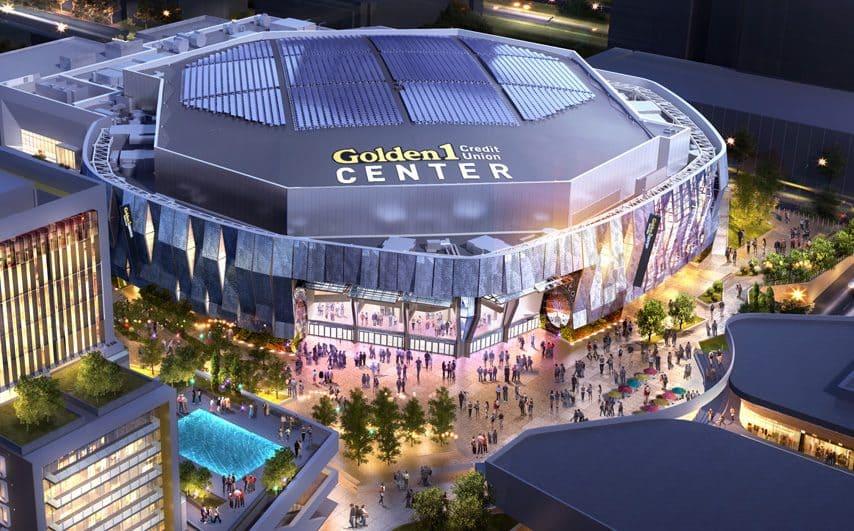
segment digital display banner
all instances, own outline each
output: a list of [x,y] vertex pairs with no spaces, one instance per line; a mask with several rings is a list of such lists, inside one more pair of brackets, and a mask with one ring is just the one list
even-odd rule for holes
[[128,233],[129,238],[133,238],[133,221],[130,206],[128,205],[123,205],[121,209],[122,216],[122,220]]
[[636,287],[642,287],[655,241],[659,230],[661,218],[655,214],[651,214],[648,219],[644,235],[644,243],[633,284]]

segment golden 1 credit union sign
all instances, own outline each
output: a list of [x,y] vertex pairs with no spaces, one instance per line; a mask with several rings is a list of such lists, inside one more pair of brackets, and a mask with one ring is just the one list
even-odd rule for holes
[[442,182],[449,181],[466,181],[486,179],[501,180],[513,180],[507,165],[500,163],[502,156],[500,148],[494,145],[454,145],[447,143],[432,149],[415,150],[397,146],[390,148],[377,147],[369,150],[361,151],[354,148],[339,149],[332,154],[333,161],[340,166],[336,171],[336,180],[342,184],[400,182],[422,182],[422,179]]

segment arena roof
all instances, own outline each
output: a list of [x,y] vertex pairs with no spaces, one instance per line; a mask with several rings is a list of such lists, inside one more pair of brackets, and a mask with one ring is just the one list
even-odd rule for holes
[[490,466],[498,469],[497,502],[514,495],[513,481],[521,482],[543,494],[519,506],[530,504],[529,521],[522,521],[535,528],[556,527],[555,515],[574,515],[579,521],[560,521],[565,528],[592,529],[659,529],[671,526],[698,530],[739,529],[836,529],[848,527],[854,514],[849,495],[854,487],[854,476],[771,445],[704,424],[678,420],[644,420],[638,419],[602,425],[597,422],[525,433],[486,462],[486,475],[490,479]]
[[850,436],[854,436],[854,391],[841,385],[854,370],[854,320],[848,317],[824,316],[749,315],[735,318],[727,323],[727,332],[733,344],[735,362],[729,384],[737,394],[751,402]]
[[338,186],[334,173],[342,164],[332,159],[335,152],[349,148],[345,156],[398,146],[413,157],[400,162],[426,167],[423,151],[440,151],[438,146],[453,145],[454,155],[464,158],[462,150],[476,148],[474,156],[506,165],[515,181],[566,181],[643,143],[652,136],[602,80],[575,53],[468,32],[357,30],[314,35],[299,33],[262,39],[248,39],[199,55],[189,55],[163,69],[165,80],[159,123],[158,147],[288,187]]

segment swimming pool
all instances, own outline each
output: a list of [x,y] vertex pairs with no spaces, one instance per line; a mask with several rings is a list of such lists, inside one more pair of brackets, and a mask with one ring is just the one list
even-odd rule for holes
[[280,446],[204,410],[199,409],[178,420],[179,453],[182,457],[207,468],[216,474],[225,475],[232,474],[239,478],[254,471],[270,458]]

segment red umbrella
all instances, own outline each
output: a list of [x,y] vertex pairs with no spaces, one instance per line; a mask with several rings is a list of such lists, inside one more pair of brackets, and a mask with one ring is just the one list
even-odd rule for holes
[[631,386],[625,385],[621,385],[618,389],[620,393],[627,394],[631,394],[633,390]]
[[655,412],[659,410],[659,406],[658,406],[653,403],[652,403],[645,406],[644,405],[644,409],[648,412]]
[[656,369],[652,367],[645,368],[643,372],[648,375],[653,375],[657,374],[658,371]]
[[673,392],[669,390],[668,390],[663,393],[662,397],[668,400],[674,400],[678,398],[678,396]]

